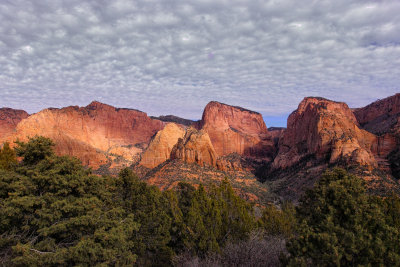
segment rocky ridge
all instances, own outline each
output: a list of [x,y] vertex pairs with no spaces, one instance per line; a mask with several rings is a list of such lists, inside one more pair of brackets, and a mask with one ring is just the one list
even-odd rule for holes
[[153,135],[163,128],[165,123],[160,121],[151,119],[143,112],[137,110],[117,108],[95,101],[84,107],[72,106],[60,109],[51,108],[43,110],[26,118],[18,123],[13,134],[8,136],[3,136],[1,141],[13,141],[17,139],[24,141],[29,137],[40,135],[53,139],[56,145],[56,152],[61,155],[70,155],[78,157],[84,164],[96,169],[103,165],[107,164],[110,166],[114,165],[118,162],[124,162],[128,165],[146,148],[148,143]]
[[[167,188],[181,180],[196,182],[200,178],[229,176],[232,180],[246,177],[245,182],[253,188],[261,184],[256,180],[264,181],[263,196],[297,199],[305,189],[312,186],[315,181],[326,168],[336,166],[346,167],[365,179],[370,187],[376,191],[399,191],[399,183],[392,177],[400,177],[399,129],[398,124],[400,94],[375,102],[363,108],[350,109],[347,104],[317,97],[306,97],[289,117],[287,128],[267,128],[260,113],[213,101],[205,107],[201,121],[191,123],[191,126],[149,118],[145,113],[136,110],[115,108],[95,101],[85,107],[70,107],[59,109],[47,109],[30,116],[23,113],[4,112],[8,126],[1,128],[6,134],[0,135],[0,141],[26,140],[26,136],[43,135],[55,140],[57,153],[77,156],[85,164],[103,173],[126,166],[132,166],[142,178],[162,188]],[[249,197],[257,200],[257,193]],[[202,174],[195,172],[207,172]]]

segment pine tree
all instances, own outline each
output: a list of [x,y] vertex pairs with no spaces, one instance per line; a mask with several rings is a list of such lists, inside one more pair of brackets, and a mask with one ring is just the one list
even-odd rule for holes
[[6,141],[1,149],[0,147],[0,169],[9,170],[10,170],[17,164],[17,160],[15,151],[14,150],[10,148],[10,144],[7,142]]

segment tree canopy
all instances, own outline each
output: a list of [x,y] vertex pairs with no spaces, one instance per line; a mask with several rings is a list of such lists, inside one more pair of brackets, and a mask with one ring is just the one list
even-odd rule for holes
[[367,194],[362,180],[342,169],[335,169],[325,173],[313,189],[308,191],[302,199],[297,209],[297,216],[300,224],[297,230],[297,236],[288,243],[288,250],[291,255],[289,259],[289,265],[297,266],[302,265],[325,266],[341,266],[374,265],[396,266],[400,265],[400,230],[398,226],[399,204],[397,197],[383,199]]

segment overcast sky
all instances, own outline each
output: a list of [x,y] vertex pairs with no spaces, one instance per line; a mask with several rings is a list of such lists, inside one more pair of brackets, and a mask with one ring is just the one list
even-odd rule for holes
[[354,108],[400,92],[400,0],[374,1],[328,0],[324,1],[274,0],[269,1],[205,0],[181,1],[174,0],[144,1],[112,0],[0,0],[0,106],[20,108],[32,113],[47,107],[61,107],[71,105],[84,106],[95,100],[119,107],[135,108],[153,115],[172,114],[192,119],[199,119],[205,105],[212,100],[240,106],[262,113],[268,126],[286,125],[286,117],[305,96],[320,96],[339,101],[344,101]]

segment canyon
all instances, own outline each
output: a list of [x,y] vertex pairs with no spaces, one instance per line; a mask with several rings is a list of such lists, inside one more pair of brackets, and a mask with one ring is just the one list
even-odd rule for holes
[[29,137],[42,136],[50,138],[54,141],[56,154],[74,156],[78,158],[96,174],[115,174],[124,167],[132,168],[143,179],[164,189],[174,187],[179,181],[186,181],[194,184],[211,182],[228,178],[239,193],[246,198],[256,201],[260,199],[271,201],[278,199],[298,199],[305,190],[311,187],[325,169],[337,166],[346,168],[364,179],[372,193],[383,193],[392,191],[399,192],[400,160],[399,148],[400,142],[400,93],[359,108],[350,109],[347,104],[318,97],[307,97],[302,100],[296,110],[288,117],[287,128],[272,128],[268,129],[260,113],[243,108],[229,105],[214,101],[207,104],[199,121],[186,120],[172,115],[156,117],[150,117],[145,113],[134,109],[118,108],[95,101],[84,107],[72,106],[58,109],[49,108],[30,115],[24,111],[7,108],[0,109],[0,143],[9,142],[13,145],[14,140],[27,141]]

